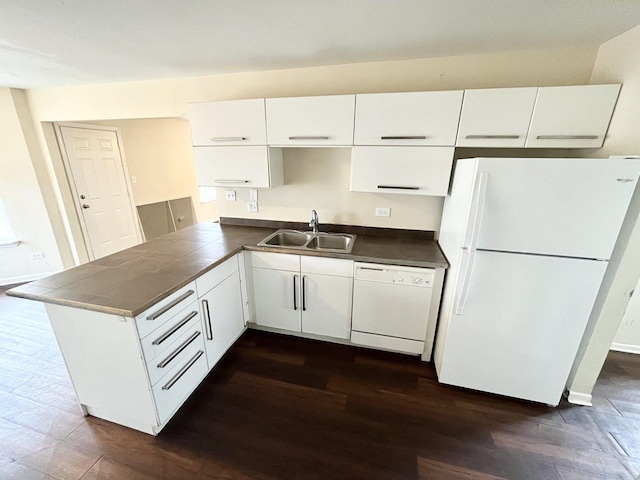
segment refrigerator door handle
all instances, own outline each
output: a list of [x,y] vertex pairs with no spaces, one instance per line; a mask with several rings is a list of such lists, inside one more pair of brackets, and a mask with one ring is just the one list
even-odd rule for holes
[[460,285],[459,294],[455,308],[455,315],[462,315],[463,311],[467,296],[474,262],[475,253],[476,252],[463,247],[462,252],[463,257],[462,261],[463,271],[462,281]]
[[477,198],[475,206],[475,210],[474,217],[467,235],[468,237],[465,244],[470,250],[475,251],[478,239],[480,227],[484,209],[486,197],[487,186],[489,174],[488,172],[481,172],[479,175],[479,182]]

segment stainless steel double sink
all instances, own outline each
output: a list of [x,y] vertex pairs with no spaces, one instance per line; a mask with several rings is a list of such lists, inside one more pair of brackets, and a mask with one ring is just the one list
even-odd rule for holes
[[289,249],[310,250],[345,253],[350,253],[353,247],[355,241],[356,235],[340,233],[308,232],[304,232],[295,230],[281,229],[270,235],[256,245],[260,246],[288,248]]

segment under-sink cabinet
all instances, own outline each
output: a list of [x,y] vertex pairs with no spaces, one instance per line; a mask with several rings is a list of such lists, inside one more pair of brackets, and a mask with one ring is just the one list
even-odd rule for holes
[[256,318],[256,325],[283,330],[346,339],[350,337],[353,275],[353,261],[349,260],[264,252],[252,252],[251,259]]

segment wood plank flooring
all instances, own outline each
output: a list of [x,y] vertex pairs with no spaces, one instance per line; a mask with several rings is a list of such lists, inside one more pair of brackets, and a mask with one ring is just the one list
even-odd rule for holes
[[594,393],[594,408],[580,407],[562,403],[558,409],[439,385],[433,367],[411,357],[251,331],[247,332],[217,366],[159,437],[153,437],[96,418],[83,417],[41,304],[7,297],[0,291],[0,479],[119,480],[180,479],[279,479],[302,480],[333,479],[516,479],[640,479],[640,356],[611,352]]

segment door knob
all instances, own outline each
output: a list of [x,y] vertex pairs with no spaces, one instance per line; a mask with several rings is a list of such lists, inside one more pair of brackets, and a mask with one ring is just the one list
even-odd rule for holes
[[85,199],[87,197],[83,194],[81,194],[80,197],[81,199]]
[[88,209],[91,207],[87,204],[82,204],[82,208],[84,209]]

